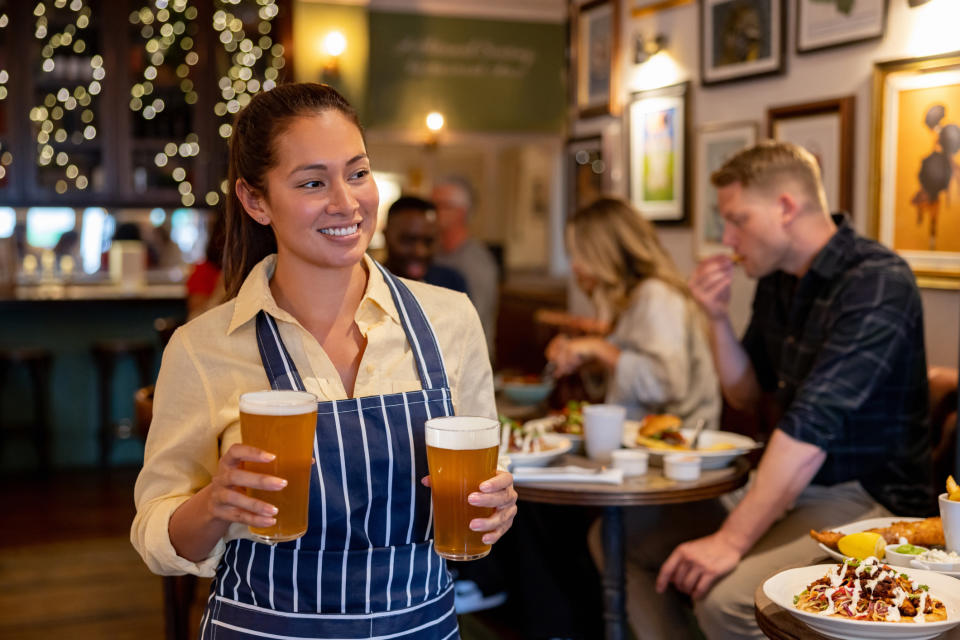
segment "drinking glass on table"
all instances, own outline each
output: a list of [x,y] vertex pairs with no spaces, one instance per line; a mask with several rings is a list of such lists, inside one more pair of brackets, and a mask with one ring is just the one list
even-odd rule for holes
[[425,433],[434,507],[434,548],[441,557],[459,561],[479,559],[487,555],[491,547],[482,541],[483,533],[471,530],[469,524],[473,518],[488,518],[495,510],[490,507],[475,507],[466,501],[469,494],[479,490],[479,485],[496,474],[500,434],[499,421],[481,417],[452,416],[426,420]]
[[313,444],[316,427],[317,399],[313,394],[298,391],[274,390],[241,394],[240,400],[241,435],[243,443],[276,455],[271,462],[244,462],[245,470],[286,479],[288,484],[277,492],[247,488],[248,495],[277,507],[276,523],[269,527],[249,527],[254,536],[262,542],[271,543],[293,540],[306,534],[308,518],[309,488],[313,454]]
[[626,413],[625,407],[611,404],[591,404],[583,407],[584,435],[584,441],[587,457],[605,463],[610,462],[612,452],[620,447]]

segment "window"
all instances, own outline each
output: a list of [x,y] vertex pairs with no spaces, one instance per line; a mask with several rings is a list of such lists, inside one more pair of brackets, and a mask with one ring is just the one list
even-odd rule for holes
[[88,274],[97,272],[101,266],[101,257],[107,246],[115,228],[115,220],[102,208],[88,208],[83,211],[81,233],[81,258],[83,271]]
[[76,225],[76,213],[74,209],[66,207],[32,207],[27,210],[27,243],[38,248],[49,249],[53,248],[63,233],[74,229]]
[[13,233],[16,222],[16,218],[15,209],[8,207],[0,207],[0,238],[10,237]]

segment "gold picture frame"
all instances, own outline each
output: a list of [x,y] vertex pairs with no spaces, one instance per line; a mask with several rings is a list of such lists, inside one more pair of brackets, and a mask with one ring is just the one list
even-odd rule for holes
[[960,171],[957,160],[960,149],[960,51],[928,57],[882,62],[875,65],[873,82],[874,100],[871,190],[872,232],[879,241],[893,249],[911,265],[920,286],[929,288],[960,289]]

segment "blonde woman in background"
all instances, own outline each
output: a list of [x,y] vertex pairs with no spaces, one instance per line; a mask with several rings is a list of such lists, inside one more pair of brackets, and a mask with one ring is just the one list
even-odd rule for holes
[[718,381],[704,330],[705,324],[687,286],[659,241],[653,227],[640,213],[619,199],[602,198],[573,214],[566,227],[566,244],[577,285],[592,299],[598,318],[614,328],[609,335],[571,338],[560,334],[546,348],[546,358],[555,365],[555,376],[568,375],[589,362],[599,362],[610,372],[605,401],[627,407],[628,417],[637,419],[652,413],[675,414],[691,427],[703,418],[710,429],[718,426],[721,403]]
[[[711,429],[718,426],[721,403],[719,384],[705,332],[706,323],[687,286],[658,239],[653,226],[637,211],[619,199],[603,198],[576,212],[567,223],[566,242],[576,283],[593,301],[598,317],[614,328],[606,337],[556,338],[547,346],[547,358],[556,364],[558,375],[566,374],[591,361],[602,363],[609,372],[605,401],[626,406],[631,419],[664,412],[678,416],[690,427],[703,418]],[[727,513],[718,499],[689,504],[624,509],[626,600],[627,617],[637,637],[681,640],[697,638],[695,629],[685,626],[684,603],[675,593],[658,594],[655,588],[656,576],[664,560],[679,542],[709,532]],[[588,537],[590,553],[601,572],[603,556],[599,522],[592,525]]]

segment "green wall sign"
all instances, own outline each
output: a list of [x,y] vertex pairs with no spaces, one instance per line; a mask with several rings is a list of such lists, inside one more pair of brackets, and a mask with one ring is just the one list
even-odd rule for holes
[[561,24],[484,20],[370,11],[370,56],[366,126],[373,127],[412,129],[424,128],[425,115],[434,110],[444,114],[447,129],[463,131],[560,132],[565,118],[564,65],[565,27]]

